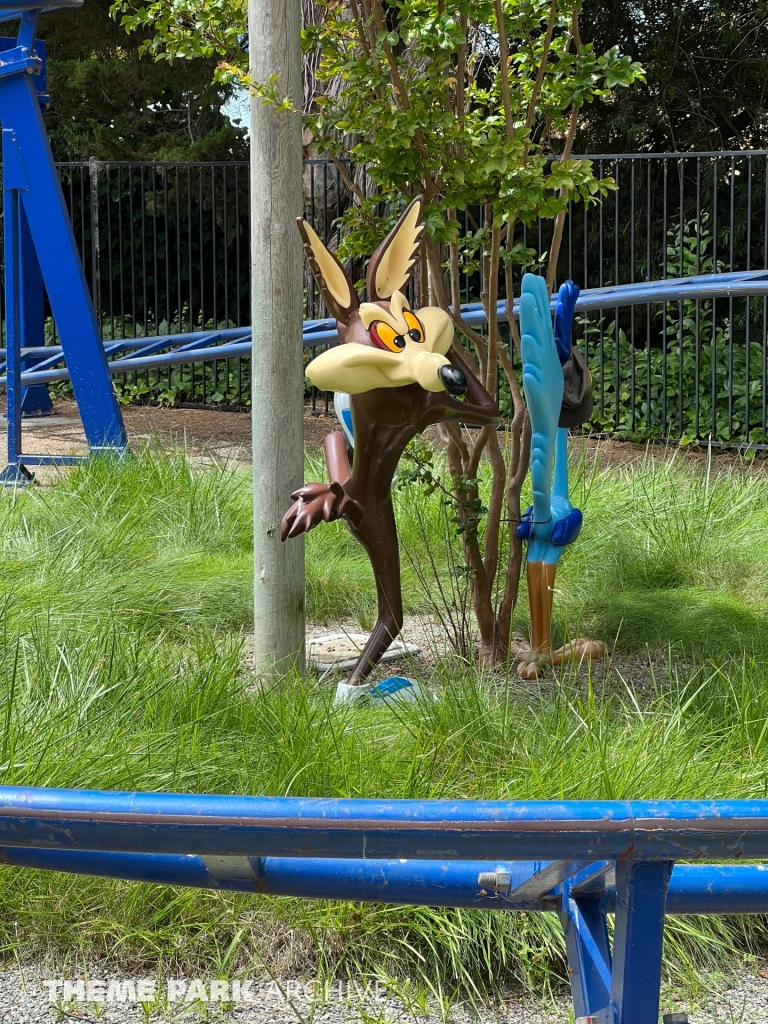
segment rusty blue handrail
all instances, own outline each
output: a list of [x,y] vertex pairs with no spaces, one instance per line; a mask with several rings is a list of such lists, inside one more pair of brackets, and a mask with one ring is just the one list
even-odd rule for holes
[[[0,787],[0,860],[15,866],[254,893],[505,910],[553,911],[559,915],[565,939],[576,1024],[657,1024],[665,913],[760,913],[768,910],[768,866],[752,864],[675,864],[676,860],[768,858],[768,800],[686,801],[433,801],[166,794]],[[613,944],[609,940],[607,913],[615,914]]]
[[635,860],[768,858],[768,800],[702,801],[577,801],[549,802],[374,800],[135,793],[0,787],[0,844],[140,852],[257,855],[431,859],[578,859],[631,858]]

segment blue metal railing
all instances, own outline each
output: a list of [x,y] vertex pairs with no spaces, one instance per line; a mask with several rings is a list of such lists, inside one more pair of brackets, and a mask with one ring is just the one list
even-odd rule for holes
[[[667,913],[730,914],[768,911],[768,866],[757,864],[678,864],[677,860],[742,860],[768,858],[768,800],[690,801],[433,801],[158,794],[0,787],[0,858],[10,865],[159,883],[277,895],[558,913],[564,930],[575,1019],[600,1024],[658,1024],[664,918]],[[609,939],[607,913],[615,914],[613,944]]]
[[110,851],[248,856],[252,854],[296,857],[387,858],[463,860],[472,852],[475,859],[487,861],[501,858],[519,860],[570,858],[575,862],[613,859],[652,860],[768,858],[768,800],[696,801],[505,801],[393,800],[168,794],[0,787],[0,839],[3,845]]
[[[249,357],[251,349],[250,328],[230,329],[127,339],[104,343],[110,371],[114,374],[164,368],[169,366]],[[701,300],[707,298],[735,298],[768,296],[768,270],[717,274],[591,289],[581,292],[575,307],[582,314],[595,311],[612,310],[643,304]],[[24,349],[22,355],[45,359],[21,375],[23,385],[67,381],[69,377],[66,367],[56,368],[65,360],[60,345]],[[338,340],[334,319],[304,321],[303,345],[311,350],[336,344]],[[481,303],[462,305],[462,320],[476,326],[487,322]],[[5,350],[0,349],[0,375],[5,372]],[[505,314],[505,302],[498,302],[498,314],[502,319]],[[513,315],[518,318],[518,300],[514,299]],[[0,376],[0,386],[6,383],[6,377]]]

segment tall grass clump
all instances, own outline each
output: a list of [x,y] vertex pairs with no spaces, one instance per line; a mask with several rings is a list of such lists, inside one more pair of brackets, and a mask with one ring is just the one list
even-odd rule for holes
[[[123,463],[94,461],[46,487],[2,496],[0,592],[0,784],[127,790],[394,798],[579,799],[768,797],[768,661],[765,646],[768,520],[762,473],[738,466],[717,475],[646,457],[631,469],[601,470],[592,456],[573,459],[574,500],[585,512],[584,534],[562,561],[555,604],[561,632],[573,622],[612,643],[631,666],[647,648],[674,651],[664,675],[635,686],[631,671],[597,682],[575,669],[535,684],[439,662],[425,684],[438,699],[401,712],[332,709],[332,686],[312,676],[265,685],[244,669],[244,645],[251,626],[250,477],[246,471],[194,466],[181,454],[146,451]],[[516,982],[540,988],[565,976],[558,920],[554,917],[270,898],[23,871],[0,868],[0,953],[66,964],[102,960],[122,969],[365,976],[387,980],[407,998],[482,998]],[[342,527],[332,523],[307,536],[310,617],[327,622],[371,616],[374,595],[366,558]],[[408,483],[396,492],[407,604],[411,610],[427,610],[450,593],[438,577],[456,540],[439,495],[411,491]],[[768,932],[763,920],[672,919],[666,945],[669,971],[680,977],[749,953],[766,954]]]
[[185,628],[197,622],[246,627],[251,620],[251,562],[250,490],[247,474],[219,469],[196,470],[181,452],[166,456],[156,449],[118,463],[104,457],[80,466],[49,487],[6,493],[0,506],[0,534],[3,552],[0,561],[0,592],[29,613],[52,615],[55,619],[102,624],[111,621],[151,623],[154,628]]
[[581,614],[596,634],[610,642],[615,636],[624,651],[673,646],[687,657],[737,656],[743,651],[763,657],[768,651],[765,624],[768,607],[768,505],[765,501],[765,471],[749,463],[731,464],[714,472],[705,462],[692,466],[682,458],[659,459],[648,454],[633,465],[596,472],[593,459],[583,459],[576,475],[575,500],[585,511],[585,531],[563,561],[557,580],[563,591],[562,607],[568,615]]
[[[671,648],[685,658],[733,656],[745,651],[760,657],[768,653],[768,632],[763,628],[768,612],[768,503],[764,501],[765,472],[751,462],[731,463],[714,471],[705,461],[695,464],[683,457],[659,457],[649,448],[628,465],[600,469],[600,450],[583,447],[571,453],[571,499],[584,512],[584,527],[577,543],[567,549],[558,565],[554,633],[593,635],[615,649],[631,653]],[[459,536],[445,509],[445,499],[439,489],[427,494],[417,483],[399,487],[395,502],[401,539],[406,606],[413,611],[427,611],[447,593],[455,599],[457,588],[450,575],[458,563]],[[526,629],[527,611],[521,601],[516,621],[518,628]],[[446,473],[439,455],[434,459],[438,475]],[[437,579],[433,567],[442,567],[442,579]],[[425,583],[432,588],[425,601]]]
[[[431,684],[440,699],[413,711],[340,714],[332,708],[328,687],[292,678],[258,691],[241,671],[239,643],[203,634],[186,643],[156,634],[69,635],[39,625],[22,637],[18,655],[6,645],[0,663],[1,783],[217,793],[406,798],[576,799],[764,797],[768,791],[766,671],[749,658],[722,668],[702,669],[652,693],[601,694],[577,677],[540,688],[500,686],[475,673],[436,673]],[[208,969],[234,944],[229,969],[361,975],[417,984],[427,992],[478,997],[517,982],[537,987],[562,976],[563,952],[556,918],[465,911],[355,905],[159,888],[97,879],[75,879],[7,868],[0,872],[0,949],[29,957],[104,959],[145,969]],[[767,948],[762,923],[672,921],[668,951],[673,971],[691,961],[706,967],[730,955]]]

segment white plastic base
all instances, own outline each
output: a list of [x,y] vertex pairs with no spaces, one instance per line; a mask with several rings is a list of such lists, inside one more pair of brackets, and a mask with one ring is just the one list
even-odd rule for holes
[[351,703],[363,700],[369,696],[371,688],[369,684],[353,685],[348,684],[344,679],[338,682],[336,693],[334,699],[334,705],[338,705]]

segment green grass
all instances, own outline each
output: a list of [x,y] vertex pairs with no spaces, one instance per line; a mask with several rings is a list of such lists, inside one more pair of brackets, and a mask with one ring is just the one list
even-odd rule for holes
[[[598,472],[593,458],[577,459],[572,469],[572,498],[585,514],[585,525],[579,540],[559,562],[554,617],[555,634],[587,632],[627,654],[672,647],[681,657],[768,655],[768,511],[766,474],[747,462],[707,476],[706,467],[692,468],[681,458],[661,458],[650,453],[636,466]],[[307,539],[309,615],[318,622],[351,616],[368,625],[375,616],[375,597],[369,563],[341,523],[312,532]],[[418,575],[434,583],[434,573],[423,542],[426,535],[445,590],[451,590],[449,566],[461,564],[457,540],[438,494],[426,500],[417,486],[409,485],[395,491],[402,554],[405,610],[427,612],[431,609]],[[526,628],[525,582],[516,624]],[[313,478],[322,478],[322,466],[310,459],[306,471]]]
[[[738,469],[711,478],[649,457],[638,470],[597,473],[589,463],[574,468],[576,500],[585,511],[585,531],[558,572],[557,627],[577,625],[632,657],[648,647],[684,656],[684,665],[638,693],[618,680],[598,687],[574,673],[536,687],[441,665],[430,682],[443,697],[426,708],[400,715],[362,711],[353,719],[331,711],[329,684],[290,678],[261,692],[239,665],[251,613],[250,484],[248,472],[191,468],[181,455],[167,458],[152,450],[119,466],[104,460],[76,470],[51,487],[0,496],[3,546],[0,574],[3,640],[0,650],[0,781],[7,784],[317,796],[561,798],[765,797],[768,793],[768,663],[765,632],[768,571],[768,517],[764,474]],[[0,950],[7,956],[104,958],[149,970],[201,969],[213,975],[266,965],[289,976],[319,971],[410,979],[416,993],[482,995],[515,979],[538,987],[564,974],[558,922],[551,917],[356,905],[201,892],[5,869],[0,870]],[[342,615],[369,623],[375,603],[368,565],[341,525],[322,526],[307,538],[309,616],[329,622]],[[667,955],[677,974],[768,948],[764,921],[673,920],[668,930]],[[439,565],[448,545],[439,501],[399,490],[397,500],[403,545],[406,601],[411,610],[430,607],[411,564],[425,564],[424,535],[429,536]]]
[[672,645],[689,656],[739,655],[743,650],[760,656],[768,652],[768,636],[764,628],[768,611],[768,509],[765,473],[745,465],[708,477],[705,469],[684,468],[683,459],[657,460],[647,456],[641,467],[596,474],[588,463],[579,467],[574,500],[586,511],[583,535],[568,555],[558,581],[564,590],[563,614],[582,615],[590,628],[607,641],[619,634],[618,647],[628,651]]

